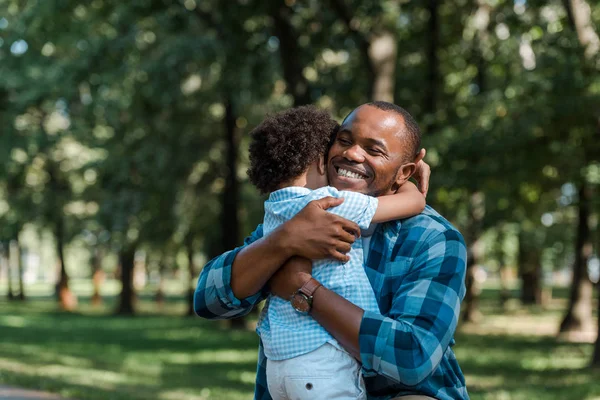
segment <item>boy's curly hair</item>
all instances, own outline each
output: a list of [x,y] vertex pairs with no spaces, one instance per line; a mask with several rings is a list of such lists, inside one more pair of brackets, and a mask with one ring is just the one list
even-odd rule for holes
[[333,138],[339,126],[326,111],[320,110],[314,106],[300,106],[269,116],[254,129],[250,132],[251,142],[249,149],[250,166],[247,172],[250,180],[262,193],[267,193],[277,190],[284,183],[303,174],[313,162],[317,161],[320,156],[325,155]]

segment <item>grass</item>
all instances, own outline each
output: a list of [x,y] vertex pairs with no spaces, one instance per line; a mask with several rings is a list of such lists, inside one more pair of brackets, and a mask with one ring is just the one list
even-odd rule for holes
[[[185,305],[181,298],[171,298],[165,309],[157,314],[154,304],[147,299],[139,303],[141,314],[131,319],[109,315],[114,305],[114,299],[110,300],[105,308],[96,309],[82,300],[80,312],[70,314],[57,311],[53,300],[45,297],[35,297],[24,303],[0,301],[0,383],[46,390],[77,399],[139,399],[150,400],[251,399],[256,365],[257,336],[251,331],[228,331],[222,324],[172,315],[183,312]],[[465,373],[472,400],[527,400],[600,399],[600,372],[586,368],[591,356],[592,345],[556,342],[553,336],[564,306],[564,300],[556,300],[544,309],[525,309],[512,302],[504,312],[495,305],[495,291],[485,291],[482,302],[483,318],[480,324],[462,326],[457,336],[456,354]]]

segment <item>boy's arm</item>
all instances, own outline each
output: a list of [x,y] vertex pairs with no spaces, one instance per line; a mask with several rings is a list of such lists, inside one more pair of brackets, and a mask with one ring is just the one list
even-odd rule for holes
[[419,214],[424,210],[426,203],[424,195],[419,190],[416,185],[411,182],[405,182],[398,190],[396,194],[378,197],[378,204],[377,209],[373,217],[373,222],[377,223],[407,218]]

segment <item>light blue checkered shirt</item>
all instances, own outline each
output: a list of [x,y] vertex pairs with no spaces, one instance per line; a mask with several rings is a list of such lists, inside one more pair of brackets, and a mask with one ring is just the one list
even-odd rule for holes
[[[294,310],[289,301],[270,295],[259,319],[257,331],[263,341],[266,358],[274,360],[280,360],[292,358],[313,351],[328,342],[341,349],[341,347],[330,334],[309,315],[302,315]],[[280,225],[292,218],[311,201],[320,199],[328,196],[345,198],[340,206],[327,210],[358,224],[361,229],[368,229],[377,208],[378,202],[376,198],[359,193],[346,191],[339,191],[331,186],[312,190],[302,187],[288,187],[272,193],[264,205],[265,213],[263,228],[265,236],[269,234]],[[379,312],[374,293],[363,266],[363,248],[361,240],[356,240],[349,253],[350,259],[346,264],[333,260],[322,260],[313,262],[313,277],[323,285],[366,311]]]

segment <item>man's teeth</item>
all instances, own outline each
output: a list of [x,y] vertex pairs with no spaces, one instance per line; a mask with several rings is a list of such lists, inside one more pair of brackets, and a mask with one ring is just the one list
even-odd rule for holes
[[364,179],[363,176],[354,172],[346,170],[342,168],[339,168],[338,171],[338,175],[341,176],[356,179]]

